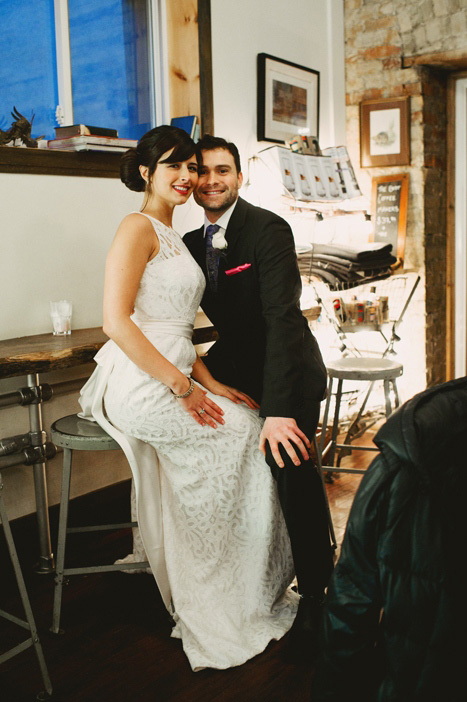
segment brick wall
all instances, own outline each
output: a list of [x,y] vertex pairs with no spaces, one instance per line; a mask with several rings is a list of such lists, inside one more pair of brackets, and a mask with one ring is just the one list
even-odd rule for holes
[[[445,72],[427,67],[403,68],[403,58],[439,52],[467,49],[467,0],[344,0],[345,18],[346,93],[347,115],[347,144],[362,188],[368,197],[371,192],[371,177],[385,174],[407,172],[410,177],[405,266],[420,271],[423,283],[411,313],[424,315],[424,338],[414,339],[414,353],[426,358],[426,381],[429,386],[446,378],[446,84],[447,76]],[[359,170],[359,105],[363,100],[410,95],[410,119],[411,165]],[[413,329],[421,329],[416,323]]]

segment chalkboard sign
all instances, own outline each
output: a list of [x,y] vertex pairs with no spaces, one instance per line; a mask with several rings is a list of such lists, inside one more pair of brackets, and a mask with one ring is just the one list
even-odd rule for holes
[[376,177],[372,179],[372,216],[374,224],[373,241],[393,244],[392,254],[402,261],[404,257],[408,193],[408,174],[393,175]]

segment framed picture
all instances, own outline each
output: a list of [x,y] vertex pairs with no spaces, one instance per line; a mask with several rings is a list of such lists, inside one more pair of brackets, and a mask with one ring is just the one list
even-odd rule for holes
[[307,134],[319,137],[319,72],[315,70],[262,53],[257,58],[257,140],[262,141],[268,141],[282,143],[301,130],[308,130]]
[[365,101],[360,104],[360,145],[361,167],[387,166],[398,165],[406,165],[410,163],[409,106],[409,98],[405,97]]

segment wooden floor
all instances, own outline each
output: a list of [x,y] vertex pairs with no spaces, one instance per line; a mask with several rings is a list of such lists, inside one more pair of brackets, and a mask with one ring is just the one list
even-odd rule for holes
[[[116,573],[72,577],[64,592],[62,624],[66,632],[58,637],[47,632],[51,621],[53,578],[35,574],[33,567],[37,547],[31,529],[35,525],[27,518],[13,523],[14,534],[54,689],[53,699],[62,702],[240,702],[310,702],[309,688],[313,672],[312,665],[296,665],[283,661],[283,651],[286,640],[271,643],[265,652],[242,666],[224,671],[204,670],[193,674],[183,653],[180,641],[170,638],[171,624],[157,592],[152,576]],[[42,685],[33,649],[29,649],[0,666],[0,702],[23,702],[34,700]],[[68,538],[74,538],[75,565],[85,564],[78,557],[86,558],[86,564],[111,561],[129,552],[132,538],[128,532],[98,536],[77,536]],[[126,509],[128,484],[73,501],[74,512],[98,523]],[[349,509],[362,476],[342,474],[327,487],[338,543],[342,541]],[[0,529],[0,607],[17,616],[23,616]],[[0,618],[0,653],[24,640],[26,632]],[[375,455],[358,451],[342,462],[355,464],[358,455],[367,464]],[[51,509],[52,533],[56,533],[57,510]]]

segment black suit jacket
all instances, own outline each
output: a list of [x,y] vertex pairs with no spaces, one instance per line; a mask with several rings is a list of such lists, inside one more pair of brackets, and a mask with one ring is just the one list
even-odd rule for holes
[[[299,307],[301,284],[292,232],[288,224],[274,213],[254,206],[239,198],[230,219],[226,232],[227,250],[220,260],[217,293],[212,293],[208,280],[201,306],[219,332],[219,339],[209,351],[207,364],[215,378],[246,392],[259,402],[261,416],[297,417],[307,399],[322,400],[326,386],[326,371],[318,345]],[[206,275],[204,227],[184,235],[184,242]],[[252,265],[239,273],[227,277],[225,271],[246,263]]]

